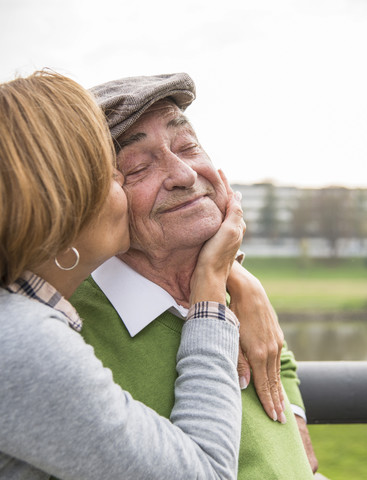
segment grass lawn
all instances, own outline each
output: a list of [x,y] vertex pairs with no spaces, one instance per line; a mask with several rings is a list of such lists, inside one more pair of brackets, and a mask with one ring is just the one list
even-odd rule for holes
[[367,262],[363,259],[344,259],[337,262],[325,260],[310,260],[306,263],[297,259],[281,258],[246,258],[244,266],[261,280],[275,309],[279,312],[291,311],[295,312],[300,311],[344,311],[367,310]]
[[[313,312],[367,310],[367,261],[363,259],[344,259],[337,262],[326,260],[311,260],[307,262],[296,259],[280,258],[254,258],[246,257],[244,266],[260,279],[266,290],[273,305],[278,312]],[[311,425],[309,428],[313,444],[319,463],[319,471],[332,480],[367,480],[367,425]]]
[[367,480],[367,425],[357,425],[310,425],[309,429],[312,441],[319,463],[319,471],[331,480]]

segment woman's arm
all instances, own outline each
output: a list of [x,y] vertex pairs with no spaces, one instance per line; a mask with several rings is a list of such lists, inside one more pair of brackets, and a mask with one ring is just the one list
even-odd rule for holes
[[175,391],[176,399],[171,418],[172,423],[133,398],[113,382],[112,375],[95,356],[92,348],[85,343],[79,334],[71,330],[54,315],[50,316],[49,308],[43,306],[32,317],[12,319],[1,317],[2,331],[2,343],[0,351],[2,390],[0,408],[0,451],[59,478],[80,480],[121,479],[139,479],[236,478],[240,430],[241,404],[236,370],[238,347],[238,329],[228,322],[207,316],[202,319],[194,312],[184,327],[177,365],[179,375]]
[[283,404],[284,400],[280,377],[281,363],[281,354],[284,336],[273,308],[260,281],[235,261],[228,279],[227,287],[230,294],[230,307],[235,313],[240,322],[240,342],[241,350],[239,356],[239,375],[243,377],[246,384],[250,382],[250,367],[252,370],[253,380],[257,393],[265,411],[271,419],[285,422],[285,417],[283,411]]

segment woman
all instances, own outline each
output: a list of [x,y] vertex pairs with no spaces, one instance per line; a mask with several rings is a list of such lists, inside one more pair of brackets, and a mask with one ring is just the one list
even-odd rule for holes
[[236,478],[241,404],[236,370],[238,347],[238,321],[225,306],[225,287],[230,267],[243,235],[244,227],[239,201],[230,192],[226,217],[218,233],[204,246],[192,279],[192,305],[183,332],[177,363],[176,401],[169,421],[138,402],[113,382],[111,372],[105,369],[78,333],[82,322],[67,300],[81,281],[110,256],[128,249],[129,243],[127,206],[122,176],[113,170],[113,152],[108,131],[101,113],[88,93],[73,81],[55,73],[37,72],[28,78],[16,80],[0,86],[0,243],[1,247],[0,268],[0,478],[48,479],[52,475],[62,479],[141,479]]

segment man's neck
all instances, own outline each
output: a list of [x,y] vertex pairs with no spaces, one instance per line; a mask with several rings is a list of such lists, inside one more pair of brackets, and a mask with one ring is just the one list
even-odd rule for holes
[[175,300],[180,305],[189,308],[190,286],[190,282],[192,274],[195,268],[200,249],[197,247],[181,251],[170,252],[170,254],[165,253],[161,255],[148,256],[147,254],[137,250],[131,249],[125,254],[118,255],[119,258],[136,271],[148,279],[166,290]]

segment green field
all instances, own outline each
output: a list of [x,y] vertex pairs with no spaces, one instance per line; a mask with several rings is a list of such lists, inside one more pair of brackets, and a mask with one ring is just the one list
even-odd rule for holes
[[244,266],[261,280],[275,309],[279,312],[296,311],[308,312],[343,311],[367,311],[367,261],[363,259],[345,259],[337,261],[317,260],[310,260],[306,263],[297,259],[269,258],[246,258]]
[[367,425],[310,425],[309,429],[312,441],[319,463],[319,471],[331,480],[367,480]]
[[[351,259],[337,261],[317,260],[305,262],[296,259],[260,258],[251,258],[247,257],[245,261],[246,268],[259,278],[264,286],[277,312],[318,312],[337,311],[342,312],[360,310],[367,312],[367,262],[363,259]],[[319,471],[332,480],[367,480],[367,425],[313,425],[309,427],[315,451],[319,461]]]

